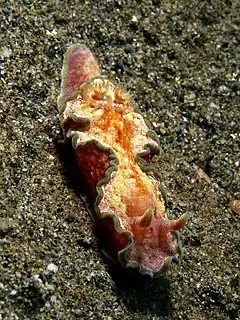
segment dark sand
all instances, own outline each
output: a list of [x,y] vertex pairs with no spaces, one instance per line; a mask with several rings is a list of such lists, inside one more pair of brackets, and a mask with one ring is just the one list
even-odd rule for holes
[[[235,320],[240,318],[239,310],[240,216],[229,208],[229,200],[240,199],[240,94],[239,77],[240,41],[240,6],[238,0],[194,1],[149,1],[106,1],[34,1],[0,0],[0,230],[0,320],[45,319],[144,319]],[[59,91],[62,59],[67,47],[74,42],[87,45],[97,56],[105,74],[119,82],[133,95],[135,101],[158,134],[161,144],[161,158],[156,163],[167,191],[169,210],[174,217],[186,212],[189,216],[188,227],[181,232],[184,245],[184,257],[181,266],[173,265],[165,277],[156,280],[140,277],[130,277],[112,269],[101,254],[91,220],[66,169],[64,157],[66,151],[58,141],[62,139],[56,102]],[[200,177],[197,168],[202,169],[211,180]]]

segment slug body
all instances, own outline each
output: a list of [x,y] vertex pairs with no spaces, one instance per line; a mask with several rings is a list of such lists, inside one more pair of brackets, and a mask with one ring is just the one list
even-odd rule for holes
[[104,77],[100,76],[100,70],[96,60],[88,48],[82,45],[73,45],[68,50],[63,63],[61,93],[58,99],[61,125],[67,138],[72,139],[72,144],[75,151],[78,166],[88,186],[94,202],[95,213],[93,218],[102,225],[104,235],[107,239],[107,249],[112,257],[126,267],[138,268],[140,273],[148,274],[152,277],[158,277],[172,261],[177,259],[181,252],[181,245],[176,231],[185,225],[185,215],[176,220],[169,220],[160,188],[160,182],[156,170],[150,165],[152,157],[159,153],[159,145],[157,135],[148,128],[142,116],[135,111],[135,106],[130,102],[130,98],[121,88]]

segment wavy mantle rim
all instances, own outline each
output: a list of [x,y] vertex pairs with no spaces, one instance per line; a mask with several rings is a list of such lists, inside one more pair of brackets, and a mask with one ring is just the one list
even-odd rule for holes
[[[123,229],[120,225],[120,223],[116,213],[112,212],[107,213],[103,216],[100,216],[98,206],[103,196],[103,192],[102,187],[110,181],[112,172],[116,171],[119,161],[114,150],[110,147],[106,147],[101,144],[101,142],[96,139],[92,139],[88,141],[77,143],[78,137],[78,132],[73,129],[73,132],[67,137],[72,140],[72,145],[74,149],[83,148],[89,145],[94,145],[101,151],[109,151],[110,165],[106,171],[103,179],[99,181],[96,187],[97,191],[97,196],[94,205],[94,214],[89,213],[91,217],[95,222],[97,219],[102,220],[106,218],[111,218],[115,229],[120,234],[124,234],[128,236],[129,241],[126,247],[118,252],[118,259],[122,266],[126,268],[134,268],[138,269],[139,273],[144,275],[148,275],[152,278],[157,278],[164,274],[165,274],[172,262],[178,262],[182,255],[182,243],[181,243],[178,230],[170,233],[176,237],[176,243],[175,247],[178,254],[166,258],[163,266],[160,270],[155,272],[134,260],[128,261],[127,263],[126,255],[128,251],[134,243],[134,237],[132,232]],[[148,164],[146,160],[142,157],[149,155],[153,151],[157,156],[159,153],[159,140],[154,130],[149,129],[146,134],[157,143],[157,146],[149,143],[144,146],[144,150],[136,155],[135,160],[146,174],[152,173],[158,180],[160,182],[159,187],[165,201],[166,203],[166,194],[162,185],[159,172],[157,170],[154,166]],[[63,128],[61,116],[65,109],[68,101],[74,100],[77,96],[82,94],[85,86],[90,84],[95,78],[107,79],[101,76],[95,77],[86,82],[81,89],[68,96],[64,96],[65,77],[62,76],[66,71],[66,65],[65,62],[62,71],[61,93],[57,100],[61,125]],[[91,118],[83,118],[79,117],[72,120],[87,126],[91,123]],[[168,219],[172,220],[168,213],[167,214]],[[136,108],[135,112],[141,114]],[[146,121],[147,126],[149,127],[148,121]]]
[[[90,145],[94,145],[101,151],[105,151],[109,152],[110,162],[109,161],[110,166],[106,171],[103,179],[99,181],[96,187],[97,191],[97,197],[95,201],[94,206],[95,215],[91,214],[92,219],[95,221],[98,219],[103,220],[106,218],[111,218],[115,229],[119,234],[124,234],[128,236],[129,241],[126,247],[118,252],[118,258],[122,266],[125,267],[137,268],[141,274],[146,274],[153,278],[157,278],[165,273],[172,262],[177,262],[178,258],[182,256],[182,244],[181,244],[178,231],[172,232],[176,239],[176,243],[175,247],[178,254],[173,256],[170,256],[165,260],[164,265],[159,271],[155,272],[151,270],[145,266],[133,260],[127,262],[126,255],[128,251],[134,242],[134,237],[131,231],[127,231],[121,227],[117,215],[113,212],[106,213],[104,216],[101,216],[98,208],[98,205],[103,197],[103,186],[107,184],[110,181],[112,173],[117,170],[117,166],[119,162],[113,149],[103,146],[99,141],[95,139],[85,142],[81,143],[77,143],[78,137],[78,132],[75,132],[72,137],[72,144],[74,149],[83,148]],[[144,162],[146,162],[143,158],[143,163],[141,167],[147,174],[151,172],[158,177],[158,172],[155,168],[151,166],[147,166]],[[142,152],[141,155],[148,155],[151,151],[151,144],[147,144],[147,149]],[[136,156],[140,157],[139,152]],[[170,219],[169,214],[168,217]],[[155,144],[154,147],[155,150]]]

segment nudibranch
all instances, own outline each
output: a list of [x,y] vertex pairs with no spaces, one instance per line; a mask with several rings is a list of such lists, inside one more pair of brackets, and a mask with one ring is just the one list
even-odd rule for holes
[[159,142],[156,134],[148,128],[141,114],[135,110],[135,105],[131,103],[129,95],[119,86],[100,74],[100,69],[94,56],[86,46],[77,44],[70,47],[65,55],[62,72],[61,94],[58,99],[61,126],[66,137],[72,140],[72,144],[75,151],[77,165],[84,179],[88,185],[90,193],[94,201],[94,212],[93,219],[100,223],[104,234],[107,240],[106,244],[109,255],[125,267],[137,268],[141,274],[147,274],[153,277],[159,277],[171,262],[177,260],[182,251],[177,230],[183,227],[186,221],[185,215],[175,220],[170,220],[166,211],[158,173],[151,165],[151,160],[159,151]]

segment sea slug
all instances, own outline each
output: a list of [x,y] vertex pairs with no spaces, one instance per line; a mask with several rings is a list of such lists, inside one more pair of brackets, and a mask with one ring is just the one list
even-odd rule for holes
[[181,253],[181,244],[176,230],[182,228],[187,220],[185,215],[175,220],[170,220],[166,211],[159,178],[157,171],[151,166],[151,160],[159,151],[159,142],[156,134],[148,128],[141,114],[137,112],[134,104],[130,102],[130,96],[120,87],[100,74],[100,69],[94,56],[86,46],[77,44],[70,47],[66,53],[63,65],[61,91],[58,101],[61,125],[65,136],[71,139],[75,151],[77,164],[80,171],[89,188],[90,195],[94,202],[95,213],[93,219],[100,223],[105,237],[107,249],[110,255],[115,261],[119,261],[123,267],[137,268],[141,274],[147,274],[153,277],[159,277],[171,262],[177,259]]

